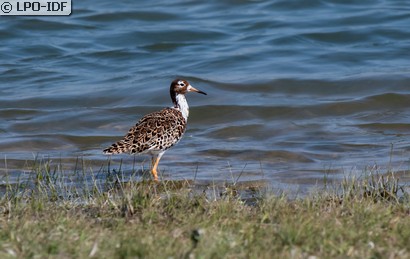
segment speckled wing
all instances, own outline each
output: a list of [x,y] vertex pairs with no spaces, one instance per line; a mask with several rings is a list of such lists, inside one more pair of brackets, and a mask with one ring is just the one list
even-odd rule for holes
[[132,153],[143,153],[164,151],[178,142],[181,138],[186,128],[186,121],[179,110],[172,108],[165,108],[163,110],[149,114],[140,119],[135,126],[130,129],[123,139],[113,144],[102,152],[106,154]]

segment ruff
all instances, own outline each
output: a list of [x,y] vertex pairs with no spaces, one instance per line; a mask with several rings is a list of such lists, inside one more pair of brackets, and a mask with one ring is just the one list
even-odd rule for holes
[[173,103],[173,107],[165,108],[159,111],[148,114],[141,118],[134,127],[130,129],[123,139],[113,144],[104,150],[104,154],[118,154],[123,153],[138,154],[149,153],[152,157],[152,165],[151,172],[155,180],[158,180],[158,173],[157,168],[160,160],[165,151],[177,143],[182,137],[186,129],[189,112],[189,107],[186,99],[185,94],[189,92],[195,92],[207,95],[205,93],[192,87],[186,80],[176,79],[171,84],[170,89],[170,93]]

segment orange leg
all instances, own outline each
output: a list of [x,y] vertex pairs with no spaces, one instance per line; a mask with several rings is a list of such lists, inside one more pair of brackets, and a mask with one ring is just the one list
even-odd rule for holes
[[161,153],[157,155],[152,157],[152,161],[151,159],[152,164],[152,168],[151,172],[153,176],[155,181],[158,181],[158,173],[157,169],[158,165],[163,153]]
[[158,157],[153,157],[152,160],[152,167],[151,172],[153,176],[155,181],[158,181],[158,175],[157,168],[159,161]]

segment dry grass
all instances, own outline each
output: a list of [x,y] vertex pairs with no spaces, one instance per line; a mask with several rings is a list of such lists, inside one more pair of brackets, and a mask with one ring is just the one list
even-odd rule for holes
[[61,178],[59,166],[53,166],[48,162],[37,162],[30,167],[33,177],[30,181],[13,184],[4,184],[3,194],[0,199],[0,258],[7,258],[200,258],[306,258],[313,256],[320,258],[410,258],[410,206],[409,195],[402,189],[393,174],[386,176],[369,175],[360,179],[350,178],[329,190],[296,199],[289,199],[284,195],[275,195],[265,190],[254,190],[254,199],[250,202],[241,198],[242,189],[236,185],[217,187],[217,191],[208,192],[200,190],[190,182],[180,181],[164,181],[157,184],[150,181],[135,181],[123,182],[118,174],[112,174],[102,184],[82,170],[72,173],[84,178],[84,186],[70,186],[66,176]]

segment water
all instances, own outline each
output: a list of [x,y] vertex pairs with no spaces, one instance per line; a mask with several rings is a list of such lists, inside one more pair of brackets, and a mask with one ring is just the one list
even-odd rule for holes
[[[406,1],[248,1],[242,0],[197,2],[193,1],[100,1],[74,1],[72,15],[67,17],[0,17],[0,149],[2,173],[18,174],[25,163],[35,157],[56,159],[64,162],[67,171],[74,166],[77,157],[83,157],[98,169],[108,160],[100,151],[121,137],[142,115],[171,105],[168,89],[170,82],[177,77],[187,78],[195,88],[208,92],[207,96],[191,94],[187,97],[190,107],[189,127],[182,141],[162,158],[159,168],[165,179],[195,179],[205,181],[239,180],[244,181],[265,181],[280,188],[311,188],[325,179],[339,179],[348,174],[359,174],[364,171],[386,171],[391,168],[399,173],[405,182],[410,180],[410,8]],[[122,158],[125,172],[132,171],[135,158],[125,155],[112,158],[119,164]],[[137,166],[148,167],[147,157],[136,157]]]

